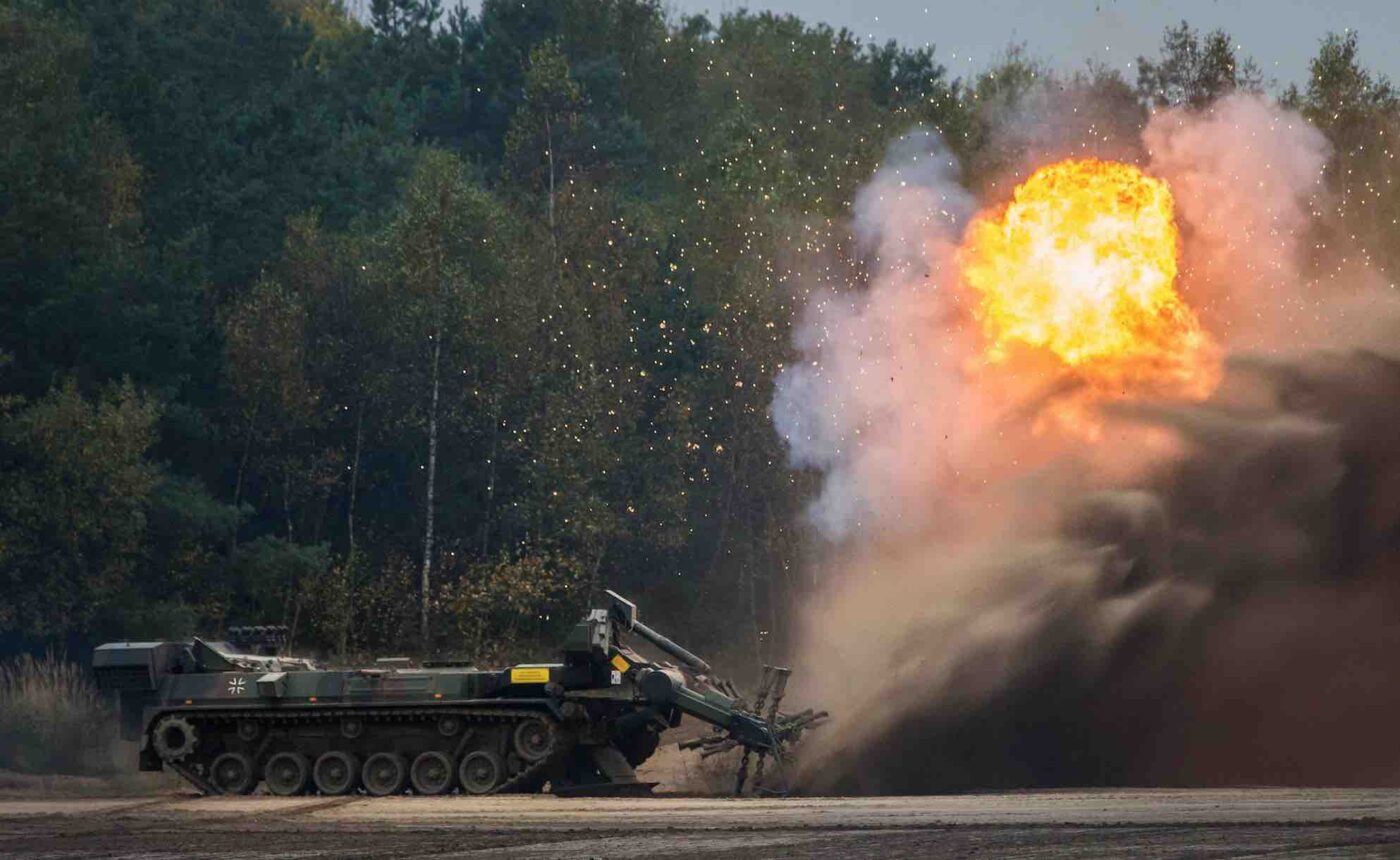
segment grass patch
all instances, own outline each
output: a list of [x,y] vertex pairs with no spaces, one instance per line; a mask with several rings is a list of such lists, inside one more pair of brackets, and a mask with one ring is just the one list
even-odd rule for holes
[[29,774],[107,775],[113,772],[116,741],[116,713],[108,699],[98,690],[90,674],[78,664],[51,653],[39,659],[26,655],[0,662],[0,769]]

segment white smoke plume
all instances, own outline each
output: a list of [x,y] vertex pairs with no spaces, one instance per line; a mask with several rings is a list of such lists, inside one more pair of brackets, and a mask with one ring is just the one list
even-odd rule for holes
[[1326,297],[1310,295],[1303,270],[1308,251],[1310,208],[1323,193],[1324,170],[1331,153],[1326,138],[1296,113],[1280,110],[1256,97],[1237,95],[1220,100],[1205,116],[1171,110],[1154,114],[1143,135],[1151,172],[1169,181],[1175,199],[1179,222],[1186,233],[1183,284],[1188,298],[1221,340],[1237,348],[1267,348],[1283,341],[1312,346],[1327,333],[1318,324],[1318,307]]
[[898,527],[908,506],[935,494],[942,469],[941,446],[925,443],[958,432],[961,381],[958,361],[966,349],[956,336],[958,309],[948,266],[964,225],[975,210],[975,200],[957,183],[958,163],[936,133],[919,128],[892,145],[885,164],[855,198],[853,231],[870,255],[873,278],[863,294],[821,292],[810,303],[797,337],[804,362],[784,371],[778,379],[773,414],[778,431],[789,443],[794,465],[824,470],[827,480],[810,513],[823,534],[836,540],[859,528]]

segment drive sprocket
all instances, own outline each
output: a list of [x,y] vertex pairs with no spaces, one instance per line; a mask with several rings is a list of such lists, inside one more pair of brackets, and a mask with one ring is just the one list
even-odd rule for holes
[[162,760],[169,762],[181,761],[193,752],[198,742],[198,735],[194,725],[185,716],[169,715],[159,721],[152,733],[152,743],[155,750]]

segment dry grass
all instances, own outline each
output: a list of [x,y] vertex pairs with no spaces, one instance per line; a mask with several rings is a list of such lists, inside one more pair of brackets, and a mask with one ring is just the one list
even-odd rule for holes
[[116,744],[116,714],[84,668],[51,653],[39,659],[26,655],[0,663],[0,769],[29,774],[108,774],[114,770],[114,752]]

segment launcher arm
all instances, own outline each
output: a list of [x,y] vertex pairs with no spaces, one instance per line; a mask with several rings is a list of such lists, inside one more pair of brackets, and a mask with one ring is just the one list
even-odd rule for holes
[[609,611],[613,620],[622,630],[637,634],[665,653],[679,661],[697,673],[709,675],[712,671],[711,666],[704,660],[657,631],[639,621],[636,605],[611,590],[606,592],[611,602]]
[[777,740],[772,724],[760,717],[735,708],[735,700],[713,690],[700,693],[688,687],[680,673],[665,669],[648,669],[639,674],[638,683],[647,699],[654,704],[673,707],[682,712],[726,731],[732,739],[743,746],[766,751],[776,747]]

